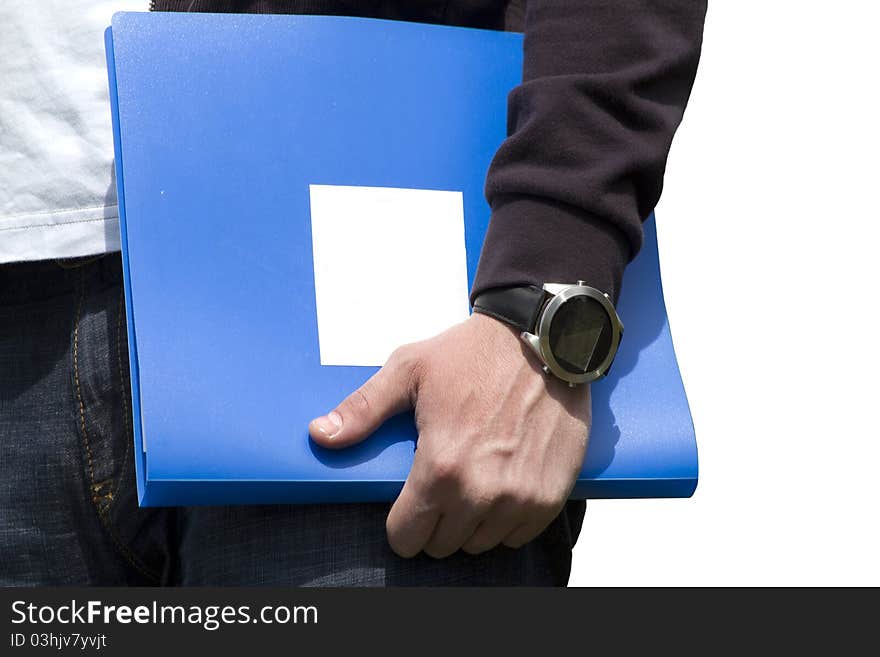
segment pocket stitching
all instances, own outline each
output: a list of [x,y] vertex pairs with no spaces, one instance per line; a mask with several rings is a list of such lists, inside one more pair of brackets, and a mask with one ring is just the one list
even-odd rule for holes
[[79,346],[79,330],[85,294],[85,273],[81,269],[80,278],[80,293],[75,316],[73,340],[73,361],[75,389],[79,408],[80,425],[87,462],[87,472],[89,483],[89,489],[92,493],[91,500],[101,522],[116,547],[126,561],[142,574],[152,580],[159,582],[159,576],[146,568],[128,546],[123,543],[112,528],[106,514],[100,503],[101,499],[107,497],[97,495],[106,482],[95,482],[94,475],[93,458],[86,425],[85,410],[81,389],[78,364]]
[[110,501],[112,502],[118,491],[125,473],[124,470],[127,466],[129,455],[131,454],[133,441],[128,397],[124,384],[125,379],[122,364],[121,352],[122,350],[122,318],[124,311],[124,292],[121,288],[120,293],[120,299],[117,317],[117,361],[119,376],[120,395],[122,399],[123,421],[126,443],[126,447],[122,462],[123,471],[117,479],[114,489],[110,493]]

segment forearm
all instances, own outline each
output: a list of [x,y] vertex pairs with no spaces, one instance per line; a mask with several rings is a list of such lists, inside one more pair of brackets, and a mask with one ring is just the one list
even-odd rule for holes
[[526,10],[523,83],[509,95],[508,136],[494,158],[486,179],[486,194],[493,214],[470,299],[488,287],[581,279],[617,298],[625,264],[641,249],[642,223],[659,199],[667,155],[675,131],[681,120],[697,70],[706,0],[528,0]]

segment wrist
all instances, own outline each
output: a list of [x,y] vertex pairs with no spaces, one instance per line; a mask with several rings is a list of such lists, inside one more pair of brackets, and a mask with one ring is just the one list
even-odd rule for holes
[[616,354],[624,328],[608,294],[594,288],[580,280],[574,283],[545,283],[542,287],[530,286],[517,286],[490,289],[478,295],[474,302],[474,313],[487,316],[504,323],[517,332],[522,340],[541,362],[543,371],[567,383],[571,387],[596,380],[607,375]]

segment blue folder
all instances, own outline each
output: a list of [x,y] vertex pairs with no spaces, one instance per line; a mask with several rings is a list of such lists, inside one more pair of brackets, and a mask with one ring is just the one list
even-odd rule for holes
[[[506,133],[506,95],[521,79],[522,34],[341,17],[119,13],[106,33],[129,335],[137,483],[141,505],[378,501],[395,499],[410,468],[417,436],[410,412],[391,419],[363,444],[340,452],[321,449],[308,439],[307,422],[335,405],[377,371],[376,367],[320,365],[310,221],[309,184],[463,191],[467,273],[472,283],[490,212],[482,192],[487,166]],[[695,434],[674,353],[662,295],[653,216],[645,223],[645,246],[626,272],[618,310],[627,330],[610,377],[593,385],[593,425],[587,458],[572,495],[576,498],[679,497],[692,495],[698,479]]]

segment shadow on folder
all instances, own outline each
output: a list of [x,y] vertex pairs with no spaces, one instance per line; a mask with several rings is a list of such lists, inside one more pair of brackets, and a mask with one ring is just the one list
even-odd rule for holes
[[608,378],[592,385],[593,430],[585,462],[587,466],[584,472],[591,477],[599,476],[612,463],[620,433],[610,400],[619,381],[635,369],[642,351],[652,344],[660,335],[667,322],[667,318],[660,277],[659,260],[655,221],[652,214],[644,224],[644,240],[642,249],[626,270],[618,306],[618,310],[625,327],[625,334]]
[[412,442],[414,451],[417,437],[414,414],[410,411],[394,417],[385,422],[376,433],[357,445],[341,450],[333,450],[321,447],[309,438],[308,443],[316,459],[328,467],[342,469],[365,463],[376,458],[391,445],[402,442]]
[[[611,397],[620,379],[632,371],[637,365],[641,352],[656,340],[667,322],[666,310],[661,287],[655,222],[652,215],[644,224],[644,247],[626,270],[618,310],[625,327],[625,336],[608,378],[592,385],[592,433],[587,452],[585,473],[592,477],[598,476],[612,463],[620,433],[611,404]],[[374,435],[358,445],[339,451],[322,448],[309,439],[309,443],[314,456],[329,468],[345,468],[367,462],[377,457],[391,445],[404,441],[412,441],[414,450],[417,436],[411,411],[388,420]]]

